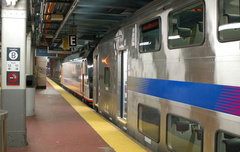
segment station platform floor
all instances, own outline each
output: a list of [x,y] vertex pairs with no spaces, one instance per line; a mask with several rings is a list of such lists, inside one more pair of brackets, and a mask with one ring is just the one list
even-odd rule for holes
[[150,150],[141,145],[118,128],[97,113],[92,109],[80,101],[51,80],[47,78],[47,89],[37,89],[35,95],[35,115],[27,117],[26,121],[27,131],[27,139],[28,145],[24,147],[8,147],[6,152],[116,152],[150,152]]

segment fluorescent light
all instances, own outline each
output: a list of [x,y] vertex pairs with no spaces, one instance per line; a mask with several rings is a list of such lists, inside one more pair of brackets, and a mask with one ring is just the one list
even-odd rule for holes
[[8,6],[12,4],[12,6],[15,6],[18,0],[6,0],[7,6]]
[[227,24],[219,26],[219,31],[221,31],[231,29],[235,29],[240,28],[240,23],[230,23],[232,24]]
[[151,42],[144,42],[140,43],[140,47],[141,46],[151,45]]
[[170,40],[179,39],[180,37],[180,35],[175,35],[173,36],[169,36],[168,39]]
[[93,68],[93,65],[88,65],[88,68]]

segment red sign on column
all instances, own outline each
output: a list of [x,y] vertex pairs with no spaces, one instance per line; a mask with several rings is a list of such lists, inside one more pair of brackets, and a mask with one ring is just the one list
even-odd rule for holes
[[21,73],[17,72],[14,72],[16,71],[12,72],[8,71],[7,74],[7,85],[20,85],[20,79],[19,74]]

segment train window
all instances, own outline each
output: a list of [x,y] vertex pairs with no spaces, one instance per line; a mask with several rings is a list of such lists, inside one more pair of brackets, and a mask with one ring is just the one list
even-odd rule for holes
[[140,35],[139,46],[139,50],[141,53],[146,52],[151,52],[160,50],[160,23],[159,19],[154,19],[156,20],[151,21],[140,26]]
[[104,85],[106,86],[110,86],[110,71],[109,67],[105,67],[104,70]]
[[231,135],[231,134],[220,131],[219,131],[216,136],[216,152],[239,152],[240,150],[240,137],[234,136],[236,135]]
[[148,137],[152,139],[157,142],[159,141],[160,129],[160,113],[158,109],[154,108],[144,105],[140,104],[138,107],[138,125],[139,131]]
[[226,41],[235,40],[239,40],[240,38],[240,1],[238,0],[220,0],[219,3],[219,19],[218,36],[220,41]]
[[186,152],[184,151],[191,152],[201,152],[203,151],[202,146],[203,148],[203,130],[201,126],[198,122],[187,119],[173,115],[168,115],[167,120],[167,143],[170,150],[176,152]]
[[184,46],[198,45],[202,44],[202,43],[204,39],[204,7],[203,2],[199,2],[192,5],[170,13],[169,16],[169,23],[168,40],[168,44],[169,48],[186,47]]

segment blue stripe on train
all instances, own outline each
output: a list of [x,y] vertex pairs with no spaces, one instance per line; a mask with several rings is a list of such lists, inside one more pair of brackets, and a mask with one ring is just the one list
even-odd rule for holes
[[176,81],[156,79],[136,78],[130,77],[128,82],[129,82],[128,88],[129,90],[157,97],[175,101],[203,108],[222,112],[235,115],[240,116],[240,87],[235,87],[219,85],[188,82]]

